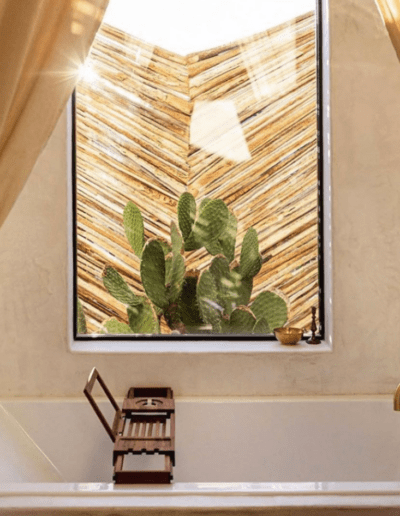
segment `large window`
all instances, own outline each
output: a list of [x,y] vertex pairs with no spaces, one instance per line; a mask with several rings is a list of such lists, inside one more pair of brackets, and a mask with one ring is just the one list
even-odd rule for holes
[[322,123],[317,104],[321,101],[318,6],[315,0],[269,0],[146,1],[112,0],[84,68],[75,95],[74,173],[75,291],[75,333],[78,338],[166,338],[238,338],[273,339],[273,329],[284,324],[310,330],[312,306],[317,308],[319,333],[323,334],[322,227],[319,217],[322,204]]

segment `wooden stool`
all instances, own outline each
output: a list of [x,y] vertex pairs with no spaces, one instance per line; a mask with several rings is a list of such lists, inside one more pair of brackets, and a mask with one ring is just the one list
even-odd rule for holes
[[[113,478],[116,484],[137,484],[170,483],[173,479],[171,466],[175,466],[175,409],[172,389],[168,387],[131,387],[123,402],[121,410],[96,369],[94,367],[83,391],[114,444],[113,457],[114,473]],[[157,453],[165,455],[165,469],[154,471],[132,471],[123,470],[124,459],[127,454],[139,455],[144,454],[149,455]],[[111,428],[92,396],[92,390],[96,380],[98,381],[115,410],[114,422]],[[170,420],[169,429],[167,424]]]

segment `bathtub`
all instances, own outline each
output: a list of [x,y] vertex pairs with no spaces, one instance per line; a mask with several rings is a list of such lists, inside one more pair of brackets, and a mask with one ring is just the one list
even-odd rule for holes
[[[264,514],[291,515],[337,514],[400,515],[400,414],[393,411],[391,397],[360,397],[198,399],[176,398],[176,464],[173,484],[162,486],[114,486],[112,482],[112,443],[86,400],[58,400],[52,399],[0,401],[0,514],[34,515],[117,514],[147,513],[168,514],[184,511],[192,513],[207,512],[241,513],[260,512]],[[152,467],[149,461],[159,458],[137,457],[139,467]],[[101,401],[102,410],[108,411],[108,402]]]

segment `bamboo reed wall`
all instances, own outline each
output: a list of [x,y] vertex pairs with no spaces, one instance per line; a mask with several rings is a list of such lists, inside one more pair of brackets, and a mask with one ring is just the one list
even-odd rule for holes
[[[224,199],[238,219],[237,253],[247,228],[253,227],[258,231],[262,256],[269,259],[255,279],[253,297],[266,288],[278,291],[289,301],[291,324],[303,327],[310,326],[310,307],[318,305],[318,238],[315,20],[314,13],[308,13],[278,27],[228,45],[183,57],[149,44],[104,24],[96,37],[89,59],[90,80],[81,80],[77,88],[77,227],[78,294],[84,306],[89,332],[98,332],[105,320],[112,315],[127,323],[125,307],[109,295],[102,284],[101,273],[106,263],[118,270],[137,293],[143,292],[139,274],[139,264],[124,235],[122,215],[125,204],[131,199],[140,209],[145,219],[146,237],[168,237],[170,220],[177,221],[176,204],[184,190],[193,193],[198,201],[205,197]],[[186,255],[188,269],[203,269],[211,258],[203,249]]]

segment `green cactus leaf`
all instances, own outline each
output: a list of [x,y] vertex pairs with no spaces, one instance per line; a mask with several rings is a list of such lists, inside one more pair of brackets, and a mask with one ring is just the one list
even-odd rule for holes
[[171,281],[172,266],[173,258],[171,254],[167,256],[165,260],[165,285],[167,286]]
[[132,334],[132,331],[129,325],[126,324],[118,321],[116,319],[112,318],[105,322],[104,325],[105,329],[107,330],[106,333],[111,334]]
[[163,250],[164,254],[164,256],[166,256],[170,253],[172,252],[172,247],[167,243],[169,242],[159,239],[156,240],[160,243],[160,244]]
[[223,254],[223,249],[219,240],[217,239],[205,243],[205,247],[208,253],[212,255],[213,256],[215,256],[219,254]]
[[229,264],[234,260],[235,254],[236,241],[237,229],[237,220],[235,216],[229,211],[229,216],[227,225],[226,229],[219,239],[219,242],[222,249],[222,253],[227,257]]
[[155,312],[152,307],[149,303],[145,303],[139,306],[133,307],[128,307],[127,312],[128,312],[129,324],[131,333],[138,334],[156,334],[160,332],[159,324],[158,319]]
[[240,306],[233,311],[230,317],[229,325],[229,329],[230,333],[241,334],[251,334],[256,321],[255,317],[251,310],[244,306]]
[[193,227],[193,233],[196,241],[206,245],[210,242],[219,238],[226,228],[229,216],[229,211],[225,203],[221,200],[211,200],[205,204],[203,208],[200,210],[198,218]]
[[254,326],[253,331],[254,334],[266,334],[271,333],[267,320],[263,317],[263,318],[257,320]]
[[180,254],[178,254],[173,257],[171,266],[170,279],[168,293],[169,301],[173,302],[177,301],[181,291],[184,279],[185,271],[185,264],[183,256]]
[[249,228],[245,235],[242,245],[240,260],[240,272],[244,278],[254,277],[261,269],[262,262],[262,258],[259,252],[259,246],[257,233],[254,228]]
[[237,284],[234,277],[232,277],[227,259],[222,255],[217,255],[212,261],[211,265],[209,270],[213,277],[217,290],[217,303],[224,308],[224,312],[229,315],[236,306],[237,304]]
[[149,240],[146,244],[143,250],[140,271],[143,286],[148,297],[155,305],[161,308],[165,308],[169,303],[167,294],[165,266],[165,259],[163,250],[161,244],[156,240]]
[[83,308],[81,303],[79,299],[77,299],[77,330],[78,334],[86,334],[87,332],[86,320]]
[[103,272],[103,283],[108,292],[116,299],[124,304],[134,306],[143,303],[143,297],[135,295],[120,274],[113,268],[109,266],[106,266]]
[[124,227],[126,236],[136,256],[141,257],[144,244],[144,228],[143,219],[140,211],[135,204],[129,201],[125,207],[123,215]]
[[195,199],[191,193],[185,192],[180,197],[177,208],[178,218],[178,224],[184,240],[186,240],[189,236],[192,231],[192,227],[194,223],[196,215],[196,203]]
[[258,320],[264,318],[267,320],[270,332],[272,332],[275,328],[282,327],[287,320],[287,309],[286,302],[281,297],[274,293],[267,291],[259,294],[250,307]]
[[183,242],[183,240],[181,236],[175,223],[171,221],[171,233],[172,253],[175,254],[180,254],[182,248]]
[[187,239],[184,240],[184,250],[187,251],[193,251],[199,249],[204,246],[203,245],[203,244],[197,240],[195,234],[192,232]]
[[178,314],[180,319],[185,326],[187,331],[190,333],[196,333],[205,323],[201,316],[197,299],[197,293],[196,289],[197,285],[197,277],[189,276],[185,276],[178,302]]
[[199,212],[201,212],[212,200],[213,199],[207,198],[203,198],[201,202],[199,208]]
[[223,308],[219,305],[217,289],[212,274],[206,270],[201,273],[197,286],[197,299],[200,313],[203,320],[207,323],[212,325],[213,329],[219,328],[222,315]]
[[242,305],[246,306],[250,300],[253,287],[253,278],[251,277],[247,278],[243,278],[239,271],[240,271],[240,267],[238,266],[232,270],[231,274],[232,278],[237,286],[237,290],[238,296],[236,300],[236,306]]

